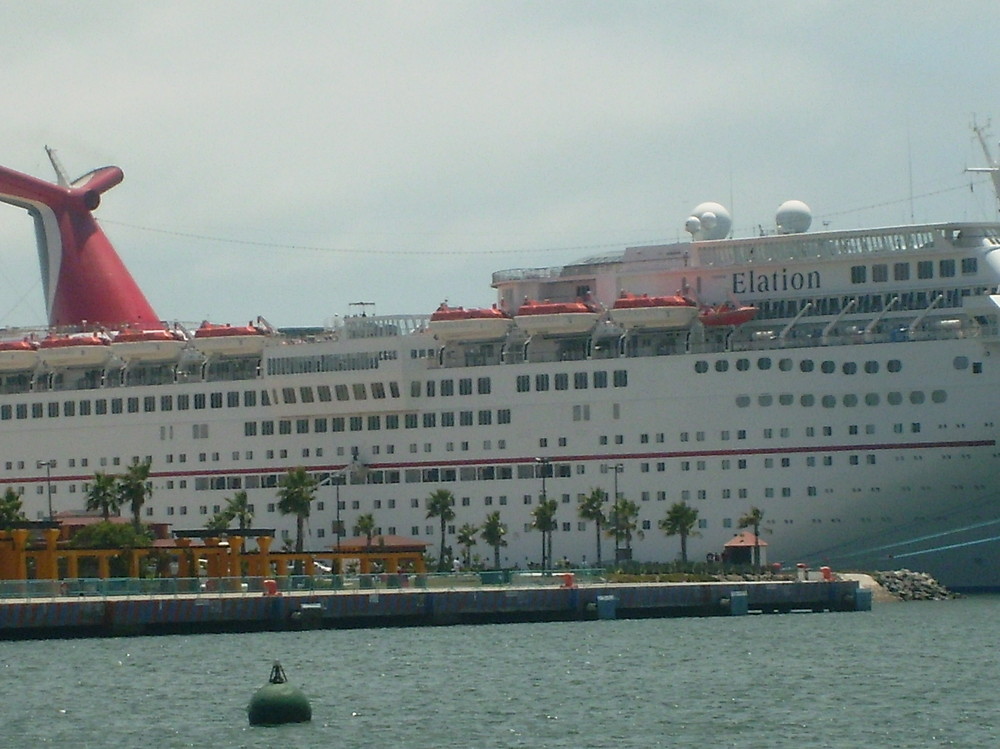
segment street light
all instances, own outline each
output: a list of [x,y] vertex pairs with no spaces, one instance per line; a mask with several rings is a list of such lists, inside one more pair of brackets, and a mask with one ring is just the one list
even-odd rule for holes
[[613,500],[612,511],[614,515],[615,547],[615,562],[620,561],[620,526],[618,502],[618,475],[624,471],[624,466],[620,463],[605,467],[613,472],[614,491]]
[[56,462],[53,458],[46,460],[37,460],[36,467],[40,469],[44,467],[46,471],[47,505],[48,503],[48,517],[50,521],[54,519],[52,501],[51,470],[56,466]]

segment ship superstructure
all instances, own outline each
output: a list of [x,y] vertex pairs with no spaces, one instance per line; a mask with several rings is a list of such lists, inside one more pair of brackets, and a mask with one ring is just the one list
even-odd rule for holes
[[[779,211],[776,234],[730,240],[727,212],[717,204],[702,204],[687,221],[691,242],[638,247],[557,267],[507,270],[493,275],[497,304],[481,310],[446,307],[427,315],[349,316],[334,328],[280,333],[260,319],[248,326],[187,326],[148,320],[147,310],[105,313],[99,330],[82,316],[52,320],[65,328],[57,337],[12,331],[0,349],[0,482],[22,492],[30,518],[81,508],[95,471],[118,472],[134,461],[151,460],[154,494],[143,510],[146,520],[200,528],[237,490],[247,490],[256,522],[291,537],[295,522],[277,512],[277,486],[288,469],[302,465],[321,481],[306,544],[317,551],[335,545],[338,518],[349,534],[358,517],[371,512],[381,534],[417,537],[436,547],[440,524],[427,516],[426,498],[443,487],[457,497],[447,541],[457,552],[457,529],[497,511],[508,530],[501,556],[505,567],[539,562],[540,534],[530,526],[542,493],[558,500],[553,553],[576,562],[596,559],[594,524],[578,517],[578,499],[596,488],[634,500],[640,511],[624,555],[640,561],[675,559],[680,543],[657,529],[671,504],[683,501],[699,509],[697,535],[687,542],[692,559],[719,553],[751,506],[762,508],[770,560],[866,569],[904,566],[924,569],[955,587],[1000,587],[1000,490],[996,476],[998,407],[991,395],[1000,383],[1000,223],[943,223],[868,230],[808,232],[809,209],[794,200]],[[87,294],[48,262],[43,271],[85,307]],[[5,198],[44,217],[43,199]],[[481,541],[472,551],[488,561],[493,552]],[[91,217],[86,197],[71,206]],[[49,307],[62,310],[58,292]]]

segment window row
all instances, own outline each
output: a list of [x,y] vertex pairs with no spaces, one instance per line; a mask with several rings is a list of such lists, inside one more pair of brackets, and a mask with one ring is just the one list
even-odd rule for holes
[[[855,284],[867,283],[869,268],[871,273],[871,281],[875,283],[907,281],[911,279],[911,270],[915,264],[916,279],[925,280],[936,278],[952,278],[956,276],[956,260],[952,258],[945,258],[938,261],[924,260],[913,262],[878,263],[852,266],[850,272],[851,282]],[[963,276],[975,275],[978,271],[978,259],[974,257],[965,257],[960,259],[960,271]]]
[[[876,374],[880,372],[881,366],[877,360],[867,360],[860,365],[853,361],[843,362],[839,367],[834,360],[823,360],[818,363],[812,359],[799,360],[797,368],[793,359],[785,357],[777,359],[776,368],[782,372],[793,372],[797,370],[803,373],[818,371],[824,374],[834,374],[840,372],[846,375],[853,375],[861,371],[867,374]],[[732,362],[732,367],[736,370],[742,372],[750,371],[755,365],[757,370],[764,371],[772,370],[776,362],[769,356],[759,356],[754,363],[749,358],[741,357]],[[694,365],[695,373],[703,374],[713,370],[720,373],[730,371],[730,359],[717,359],[712,366],[707,360],[697,360]],[[902,369],[902,362],[897,359],[890,359],[885,364],[885,371],[898,374]]]
[[[538,392],[551,390],[570,390],[570,379],[572,375],[572,388],[576,390],[583,390],[592,387],[596,389],[608,388],[609,384],[608,372],[602,370],[592,372],[580,371],[572,373],[557,373],[552,375],[541,373],[534,375],[519,375],[516,379],[516,392],[529,392],[533,389]],[[611,385],[616,388],[628,387],[628,370],[614,370],[611,374]]]
[[[818,396],[807,393],[798,397],[799,406],[812,407],[818,403],[824,408],[835,408],[839,401],[842,406],[850,408],[858,406],[863,400],[856,394],[846,394],[840,397],[830,394]],[[906,403],[920,405],[928,401],[925,391],[915,390],[905,395],[898,391],[891,391],[885,395],[885,400],[889,405],[896,406]],[[766,407],[776,404],[786,406],[794,405],[796,399],[793,394],[783,393],[775,397],[771,394],[761,394],[756,397],[757,406]],[[864,405],[872,407],[881,405],[882,397],[879,393],[866,393],[863,397]],[[947,391],[938,389],[930,392],[930,402],[943,405],[947,400]],[[736,397],[735,402],[738,408],[748,408],[754,400],[751,395],[741,394]]]

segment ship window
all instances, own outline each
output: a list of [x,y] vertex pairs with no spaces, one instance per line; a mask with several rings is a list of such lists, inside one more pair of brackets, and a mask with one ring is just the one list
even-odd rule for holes
[[[355,400],[366,400],[366,389],[364,383],[354,383],[352,386],[352,393]],[[428,385],[430,389],[433,389],[433,382],[429,380]],[[431,395],[434,393],[430,392],[427,394]]]
[[886,264],[876,264],[872,266],[872,282],[888,282],[888,268]]
[[441,423],[442,427],[453,427],[455,424],[454,412],[441,412]]
[[[99,415],[103,415],[107,413],[107,399],[95,399],[95,413]],[[179,407],[182,398],[187,399],[186,395],[182,396],[178,396],[178,401]],[[19,413],[22,406],[20,404],[18,408]],[[19,414],[17,418],[25,418]]]
[[491,394],[491,381],[489,377],[481,377],[477,379],[477,390],[478,394]]
[[855,362],[845,362],[842,366],[842,370],[844,374],[851,375],[856,374],[857,366]]
[[79,403],[79,414],[82,416],[86,416],[91,414],[91,401],[87,400],[81,400]]
[[[112,398],[111,401],[111,414],[121,414],[123,411],[123,402],[121,398]],[[39,405],[38,403],[33,405]],[[41,416],[40,412],[38,415]]]
[[[347,386],[344,384],[335,385],[335,396],[338,401],[347,401],[349,398],[349,392]],[[419,395],[419,383],[415,383],[417,386],[417,395]]]
[[821,403],[822,407],[827,408],[833,408],[836,404],[836,397],[832,395],[824,395],[821,399]]
[[897,373],[901,371],[902,365],[900,360],[892,359],[887,362],[887,370],[893,373]]
[[800,398],[800,405],[804,407],[812,407],[815,402],[815,396],[811,394],[803,394]]
[[[399,414],[386,414],[385,425],[386,429],[395,430],[399,428]],[[391,447],[393,446],[389,446],[388,452],[392,453]]]
[[59,402],[49,402],[47,405],[47,413],[49,418],[58,418],[59,414]]
[[759,357],[757,361],[757,366],[759,370],[765,371],[770,369],[772,363],[770,357]]
[[707,372],[709,368],[708,362],[700,360],[695,363],[694,368],[697,373],[702,374]]
[[910,394],[909,399],[911,403],[916,405],[923,404],[925,400],[925,394],[921,391],[912,391]]
[[[328,385],[318,385],[317,388],[317,393],[318,397],[321,402],[330,402],[332,398],[331,390]],[[247,405],[254,405],[252,404],[244,404]]]
[[440,390],[441,396],[445,397],[454,395],[454,381],[450,379],[445,379],[440,382]]
[[[12,417],[12,409],[10,405],[4,405],[0,407],[0,420],[10,420]],[[8,471],[9,469],[9,463],[8,465]]]
[[593,374],[593,387],[600,389],[607,388],[608,384],[607,371],[595,371]]
[[309,419],[300,418],[296,420],[296,433],[300,434],[304,434],[309,432]]
[[785,372],[791,371],[793,367],[793,363],[791,359],[785,358],[781,358],[778,363],[778,367],[780,371]]
[[303,386],[299,388],[300,399],[302,403],[314,403],[314,394],[312,388],[307,386]]
[[961,271],[963,275],[969,275],[976,274],[978,266],[977,259],[978,258],[972,257],[961,258]]
[[824,360],[821,364],[821,371],[826,374],[833,373],[836,369],[836,365],[834,361],[828,360]]
[[369,415],[367,421],[367,429],[370,431],[377,431],[381,429],[381,417],[378,415]]
[[[497,412],[497,424],[507,424],[511,423],[511,409],[499,409]],[[588,408],[588,418],[589,416],[589,406]]]
[[244,423],[244,432],[245,436],[255,436],[257,433],[257,426],[256,422],[249,421]]
[[866,266],[860,265],[856,266],[851,266],[850,273],[851,282],[855,284],[865,283],[867,275],[866,270]]
[[937,403],[944,403],[947,398],[946,391],[942,390],[934,390],[931,394],[931,398],[932,402]]
[[879,362],[872,360],[867,360],[864,365],[864,371],[869,374],[874,374],[878,373],[879,369]]
[[432,428],[436,426],[436,413],[424,413],[422,417],[423,428]]
[[716,372],[722,373],[728,371],[729,361],[724,359],[720,359],[715,362],[715,368]]
[[569,378],[567,373],[558,373],[554,375],[554,386],[556,390],[567,390],[569,386]]
[[879,404],[880,398],[877,393],[867,393],[865,396],[865,401],[866,405],[871,406],[876,406]]
[[290,387],[282,388],[282,395],[284,403],[289,404],[296,404],[296,396],[294,388]]
[[283,419],[278,421],[279,430],[279,434],[283,435],[287,435],[291,434],[291,420],[287,419]]
[[762,394],[758,396],[758,403],[760,406],[767,407],[772,406],[773,398],[771,394]]
[[331,417],[331,431],[336,432],[341,432],[345,431],[345,417]]
[[749,406],[751,402],[751,399],[749,395],[739,395],[736,399],[736,405],[741,408],[744,408]]
[[627,387],[628,383],[628,375],[627,370],[614,370],[613,375],[613,387]]
[[145,396],[144,399],[144,412],[148,413],[155,411],[155,405],[156,401],[155,396]]
[[479,425],[488,425],[492,423],[492,410],[480,410],[478,414],[478,421]]
[[473,411],[461,411],[459,414],[460,422],[459,422],[461,426],[469,426],[473,425]]
[[893,277],[895,281],[905,281],[910,279],[910,268],[909,263],[902,262],[893,264]]
[[374,382],[370,385],[372,393],[372,397],[375,399],[385,399],[385,388],[383,383],[379,382]]
[[779,394],[778,400],[781,405],[786,406],[792,405],[794,401],[794,395],[787,393]]
[[943,278],[954,277],[956,272],[956,268],[954,259],[944,259],[939,261],[939,276]]
[[747,371],[750,367],[750,363],[748,359],[744,358],[739,358],[736,362],[736,369],[742,372]]
[[898,392],[894,391],[887,394],[887,400],[890,405],[900,405],[902,402],[902,395]]
[[260,390],[261,400],[261,406],[271,406],[271,401],[269,393],[267,390]]
[[917,261],[917,275],[918,279],[929,279],[933,278],[933,261]]
[[[196,393],[193,400],[195,409],[205,409],[206,405],[206,398],[204,393]],[[114,403],[112,403],[112,410],[114,413]]]
[[519,375],[516,379],[516,388],[517,392],[528,392],[530,389],[530,375]]
[[210,404],[213,409],[217,408],[221,408],[223,404],[223,394],[220,392],[214,392],[210,394]]
[[958,356],[954,358],[953,363],[954,368],[958,370],[962,370],[967,369],[969,365],[969,361],[967,357],[963,356]]
[[575,372],[574,375],[574,389],[586,389],[588,385],[589,378],[587,372]]
[[472,395],[472,382],[471,378],[461,378],[459,381],[459,395]]
[[400,398],[400,391],[398,383],[395,381],[390,381],[389,385],[389,389],[391,398]]
[[854,407],[857,405],[858,401],[857,395],[853,394],[845,394],[842,400],[844,407]]

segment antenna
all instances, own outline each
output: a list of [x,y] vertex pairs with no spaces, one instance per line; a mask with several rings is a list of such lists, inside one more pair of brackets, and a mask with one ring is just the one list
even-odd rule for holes
[[998,204],[998,210],[1000,210],[1000,163],[992,155],[989,147],[986,141],[986,131],[990,123],[988,120],[985,126],[979,126],[973,119],[972,128],[980,144],[989,166],[985,167],[970,167],[966,168],[966,172],[984,172],[990,174]]

